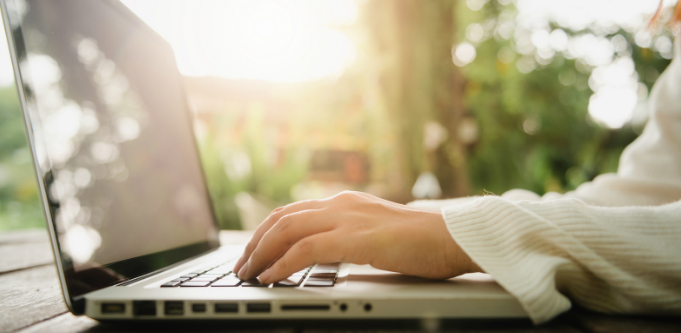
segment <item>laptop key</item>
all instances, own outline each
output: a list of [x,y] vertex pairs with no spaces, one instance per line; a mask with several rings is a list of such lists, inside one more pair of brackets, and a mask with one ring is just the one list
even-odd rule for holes
[[310,275],[310,277],[315,278],[335,278],[337,274],[335,273],[320,273],[312,272]]
[[316,268],[312,270],[311,273],[337,273],[339,269],[335,268]]
[[180,278],[192,278],[198,276],[198,274],[187,274],[180,276]]
[[180,284],[180,287],[207,287],[212,282],[208,281],[189,281]]
[[331,279],[313,279],[311,278],[304,282],[304,287],[330,287],[334,286],[335,282],[335,280]]
[[296,287],[300,285],[302,279],[284,279],[284,280],[277,282],[273,284],[273,287]]
[[251,279],[253,280],[243,281],[241,285],[243,287],[268,287],[268,285],[266,284],[262,284],[256,279]]
[[213,287],[234,287],[238,286],[241,282],[242,281],[237,278],[229,278],[225,279],[221,279],[210,285]]
[[176,278],[178,279],[174,279],[168,282],[183,282],[189,280],[188,278]]
[[185,281],[190,280],[187,278],[178,278],[164,283],[161,287],[174,287]]
[[217,277],[213,278],[207,278],[197,277],[199,278],[195,278],[187,282],[212,282],[218,279]]

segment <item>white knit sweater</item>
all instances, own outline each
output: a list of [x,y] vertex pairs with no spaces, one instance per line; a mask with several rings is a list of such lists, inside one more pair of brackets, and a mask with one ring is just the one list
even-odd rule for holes
[[440,209],[452,237],[480,267],[517,298],[535,323],[544,322],[569,309],[572,301],[592,310],[614,313],[681,314],[681,92],[681,51],[677,40],[674,59],[652,89],[649,101],[650,118],[643,132],[622,154],[617,174],[602,175],[567,194],[550,193],[542,197],[525,190],[512,190],[501,195],[447,200],[417,201],[409,205],[430,209]]

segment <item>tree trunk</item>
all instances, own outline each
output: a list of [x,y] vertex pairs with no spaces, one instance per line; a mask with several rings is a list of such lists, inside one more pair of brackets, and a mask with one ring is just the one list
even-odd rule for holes
[[[378,80],[382,103],[397,145],[394,149],[394,160],[398,165],[399,180],[390,179],[401,193],[409,194],[417,176],[424,171],[433,172],[438,178],[444,197],[463,196],[469,194],[466,167],[466,154],[465,147],[458,138],[458,126],[465,113],[463,101],[465,80],[452,62],[451,48],[454,43],[456,25],[454,12],[456,0],[429,1],[409,0],[392,1],[374,0],[365,4],[364,19],[368,29],[371,64],[367,70],[374,72]],[[446,129],[447,135],[445,141],[434,149],[424,148],[424,126],[430,122],[436,122]]]

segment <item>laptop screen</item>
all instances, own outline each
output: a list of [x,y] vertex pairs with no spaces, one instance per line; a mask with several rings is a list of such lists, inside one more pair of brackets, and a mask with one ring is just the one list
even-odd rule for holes
[[213,247],[218,235],[203,175],[181,80],[171,48],[165,41],[120,4],[108,1],[6,0],[6,19],[12,34],[14,56],[20,72],[31,143],[48,213],[56,235],[70,297],[158,269]]

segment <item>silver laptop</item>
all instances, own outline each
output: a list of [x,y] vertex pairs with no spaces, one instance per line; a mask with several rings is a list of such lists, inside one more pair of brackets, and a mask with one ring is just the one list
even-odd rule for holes
[[128,319],[179,319],[402,318],[519,318],[527,317],[518,301],[485,274],[472,274],[444,281],[432,281],[345,263],[313,265],[272,286],[239,280],[230,270],[243,248],[237,244],[219,245],[217,228],[193,132],[193,126],[181,80],[170,45],[117,1],[1,0],[2,12],[44,210],[65,302],[73,313],[103,320]]

